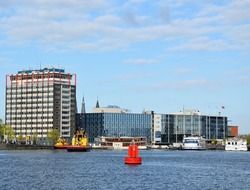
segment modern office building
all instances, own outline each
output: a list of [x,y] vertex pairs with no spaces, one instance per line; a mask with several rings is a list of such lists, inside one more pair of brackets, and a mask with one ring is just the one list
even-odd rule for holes
[[146,137],[149,142],[151,141],[151,130],[152,122],[151,124],[152,119],[150,114],[124,113],[126,114],[116,113],[87,113],[83,114],[77,114],[77,124],[78,128],[82,128],[87,132],[90,142],[94,142],[95,138],[102,136],[109,137]]
[[31,136],[35,134],[41,138],[46,138],[48,133],[52,129],[59,129],[61,137],[70,138],[75,130],[76,99],[76,75],[74,74],[66,73],[63,69],[49,68],[51,69],[45,68],[38,70],[28,70],[20,71],[16,74],[8,75],[6,77],[6,107],[5,122],[13,128],[16,136],[22,135],[23,136]]
[[161,136],[161,141],[164,143],[168,143],[181,142],[184,136],[190,136],[194,135],[197,136],[201,136],[208,140],[215,139],[225,139],[228,135],[227,117],[222,116],[202,115],[199,111],[191,110],[186,110],[181,112],[172,114],[161,114],[161,122],[162,126],[161,131],[162,131]]
[[148,142],[154,144],[169,144],[182,142],[184,136],[201,136],[208,140],[217,139],[225,139],[228,135],[227,117],[222,116],[202,115],[199,111],[191,110],[185,110],[181,112],[170,114],[158,114],[151,111],[138,114],[124,112],[119,107],[115,107],[116,113],[112,108],[109,113],[109,108],[100,108],[98,103],[97,113],[87,113],[77,114],[77,126],[86,130],[89,135],[90,142],[94,142],[94,138],[102,136],[111,137],[118,137],[122,136],[135,137],[146,137]]
[[99,108],[96,113],[85,113],[77,114],[77,127],[83,129],[87,132],[90,142],[94,142],[96,138],[101,136],[110,137],[146,137],[148,142],[152,141],[151,140],[152,119],[152,115],[147,113],[141,113],[143,114],[135,113],[128,113],[121,111],[122,109],[117,106],[113,106],[106,108]]

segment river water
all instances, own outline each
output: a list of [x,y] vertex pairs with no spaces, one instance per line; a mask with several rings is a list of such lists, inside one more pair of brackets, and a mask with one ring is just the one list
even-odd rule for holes
[[79,189],[84,190],[88,189],[92,190],[97,189],[117,190],[122,189],[130,190],[139,189],[146,190],[157,189],[162,190],[168,189],[172,190],[177,189],[200,189],[204,190],[217,189],[250,189],[250,152],[201,151],[197,152],[193,151],[170,151],[158,150],[152,151],[147,150],[139,152],[143,160],[142,165],[136,166],[128,166],[123,163],[125,157],[127,153],[126,151],[93,151],[82,153],[71,153],[61,150],[56,151],[42,150],[35,150],[31,151],[0,151],[0,190],[11,189],[45,189]]

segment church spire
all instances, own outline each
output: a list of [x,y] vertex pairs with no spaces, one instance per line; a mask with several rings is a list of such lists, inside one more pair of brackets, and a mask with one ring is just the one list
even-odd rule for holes
[[84,114],[82,113],[86,113],[85,106],[84,96],[83,95],[82,102],[81,113]]
[[98,99],[97,97],[96,108],[100,108]]

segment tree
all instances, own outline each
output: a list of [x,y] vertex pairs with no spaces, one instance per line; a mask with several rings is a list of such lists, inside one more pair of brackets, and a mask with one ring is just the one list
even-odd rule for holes
[[4,129],[3,131],[4,127],[3,129],[4,126],[1,118],[0,121],[0,139],[3,139],[4,133]]
[[32,136],[32,140],[34,145],[38,144],[37,143],[38,137],[38,133],[36,132],[34,132]]
[[4,125],[0,128],[3,129],[1,131],[3,135],[5,140],[8,142],[13,140],[15,136],[14,133],[14,131],[12,127],[8,125]]
[[0,140],[2,141],[4,137],[4,127],[1,123],[0,125]]
[[23,137],[20,133],[17,138],[19,144],[20,143],[21,144],[22,139],[23,141]]
[[47,136],[49,141],[53,144],[55,144],[59,137],[60,137],[60,133],[59,133],[58,129],[53,129],[49,131]]
[[250,135],[249,133],[246,137],[247,143],[249,146],[250,144]]

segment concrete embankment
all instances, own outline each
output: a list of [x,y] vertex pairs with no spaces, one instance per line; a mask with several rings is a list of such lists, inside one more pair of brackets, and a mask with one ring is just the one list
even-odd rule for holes
[[215,145],[211,144],[207,144],[206,147],[207,150],[225,150],[225,145],[217,144]]
[[43,145],[27,145],[11,144],[0,144],[0,150],[34,150],[49,149],[49,150],[53,149],[53,146]]

